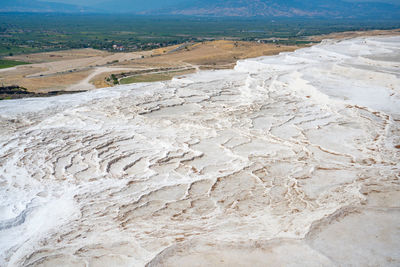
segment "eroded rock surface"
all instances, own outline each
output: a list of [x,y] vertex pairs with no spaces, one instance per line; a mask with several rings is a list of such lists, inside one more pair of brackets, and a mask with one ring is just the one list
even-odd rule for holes
[[240,61],[234,70],[205,71],[161,83],[139,84],[51,98],[4,101],[0,102],[0,266],[213,266],[293,266],[400,265],[400,68],[400,37],[376,38],[328,41],[316,46],[277,56]]

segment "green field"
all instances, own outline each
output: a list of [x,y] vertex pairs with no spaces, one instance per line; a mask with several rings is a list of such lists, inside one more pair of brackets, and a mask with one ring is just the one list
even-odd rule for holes
[[30,64],[29,63],[17,61],[9,60],[1,60],[0,58],[0,69],[8,68],[20,65]]
[[160,16],[104,15],[40,14],[24,13],[0,13],[0,56],[5,56],[28,53],[90,47],[91,48],[113,51],[113,44],[124,46],[125,51],[147,50],[187,42],[197,42],[216,39],[228,39],[254,41],[259,39],[275,37],[287,39],[278,41],[282,44],[292,44],[301,42],[303,37],[311,35],[325,34],[335,32],[358,30],[385,29],[400,28],[400,20],[356,20],[344,19],[340,20],[304,19],[291,19],[229,18],[212,18]]
[[121,84],[127,84],[145,82],[151,82],[162,81],[171,80],[173,77],[194,72],[194,70],[187,70],[183,71],[174,71],[158,73],[147,74],[139,75],[123,78],[118,82]]
[[148,75],[143,75],[130,77],[124,78],[120,80],[120,84],[127,84],[145,82],[150,82],[163,81],[170,80],[172,79],[174,75],[168,74],[146,74]]

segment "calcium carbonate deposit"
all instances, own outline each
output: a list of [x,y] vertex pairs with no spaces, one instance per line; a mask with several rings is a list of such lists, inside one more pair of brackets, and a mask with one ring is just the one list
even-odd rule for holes
[[400,37],[372,37],[338,41],[325,41],[319,45],[280,55],[239,61],[233,70],[205,71],[164,82],[128,85],[71,95],[0,102],[0,266],[351,266],[400,266]]

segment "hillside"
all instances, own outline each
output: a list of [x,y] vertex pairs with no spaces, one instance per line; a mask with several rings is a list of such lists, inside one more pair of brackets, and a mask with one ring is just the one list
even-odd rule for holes
[[148,74],[157,74],[157,76],[172,78],[173,76],[185,73],[189,70],[200,69],[212,69],[233,68],[237,60],[247,58],[276,54],[297,49],[300,46],[290,46],[258,43],[254,42],[226,41],[216,41],[167,47],[149,51],[145,51],[125,53],[112,53],[99,50],[89,49],[71,50],[31,54],[8,57],[9,59],[34,63],[29,65],[8,69],[0,70],[0,80],[6,86],[17,85],[27,89],[31,92],[45,93],[56,90],[88,90],[111,85],[105,81],[112,73],[121,78],[131,76],[141,80],[155,78],[147,75],[136,75],[140,72]]
[[224,16],[251,17],[296,17],[319,18],[366,18],[370,19],[375,18],[395,19],[400,17],[400,4],[393,4],[378,2],[358,2],[336,1],[332,0],[322,1],[308,0],[304,1],[294,0],[281,1],[271,0],[202,0],[176,5],[172,7],[158,10],[149,10],[147,14],[159,13],[160,14],[202,16],[215,16],[219,17]]
[[169,16],[174,15],[199,16],[224,17],[249,17],[288,18],[317,18],[334,19],[341,18],[364,19],[400,19],[400,2],[396,1],[392,1],[372,0],[368,1],[332,0],[321,1],[313,0],[286,0],[282,1],[274,0],[199,0],[192,1],[178,0],[165,1],[167,0],[150,0],[145,2],[137,0],[116,0],[118,1],[105,0],[96,2],[90,1],[82,1],[82,4],[77,1],[60,0],[56,3],[46,1],[56,1],[54,0],[33,1],[23,0],[4,0],[0,8],[0,12],[53,12],[76,13],[106,13],[119,14],[123,13],[149,15],[165,15]]
[[72,13],[80,13],[95,12],[99,12],[100,10],[95,8],[78,5],[74,5],[65,3],[59,3],[47,2],[32,0],[2,0],[0,7],[0,12],[49,12]]

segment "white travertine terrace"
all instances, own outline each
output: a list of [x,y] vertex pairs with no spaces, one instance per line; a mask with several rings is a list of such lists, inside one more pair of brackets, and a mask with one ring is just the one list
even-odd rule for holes
[[239,61],[234,70],[204,71],[165,82],[129,85],[58,97],[0,101],[0,266],[321,266],[400,266],[400,37],[372,37],[339,41],[326,41],[319,45],[276,56]]

